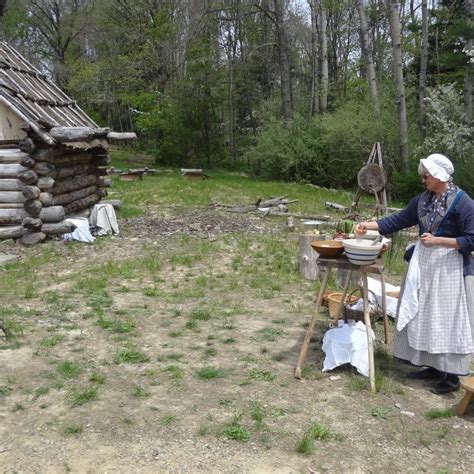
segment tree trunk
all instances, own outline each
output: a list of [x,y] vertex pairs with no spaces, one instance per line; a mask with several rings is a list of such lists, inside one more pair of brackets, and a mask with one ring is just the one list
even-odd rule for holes
[[282,104],[283,115],[285,122],[289,122],[291,120],[293,112],[291,85],[290,64],[288,39],[284,22],[284,15],[283,0],[274,0],[275,19],[276,29],[276,38],[279,52],[280,72],[281,82]]
[[379,108],[378,99],[376,74],[373,59],[372,49],[368,34],[368,27],[365,13],[364,0],[357,0],[357,4],[360,21],[361,39],[365,65],[366,65],[366,78],[368,82],[371,96],[376,111],[378,112]]
[[327,35],[327,19],[326,8],[322,3],[321,8],[320,20],[321,48],[321,85],[320,108],[321,113],[325,113],[327,111],[328,101],[329,74],[328,67],[328,58]]
[[419,124],[420,132],[424,138],[426,135],[425,99],[425,91],[427,75],[428,53],[428,15],[427,0],[422,0],[422,22],[421,47],[419,85]]
[[409,169],[408,138],[408,129],[405,96],[401,42],[399,11],[397,0],[386,0],[387,6],[389,10],[393,57],[393,66],[396,90],[396,98],[399,133],[399,139],[400,141],[399,148],[400,168],[403,174],[407,174]]
[[316,9],[316,0],[308,0],[311,11],[311,79],[310,102],[310,115],[312,116],[318,113],[320,108],[319,99],[319,63],[318,32],[317,23],[318,19]]
[[[470,128],[472,124],[472,85],[474,73],[473,57],[471,55],[466,68],[464,86],[464,100],[465,124]],[[465,5],[467,16],[467,21],[472,32],[473,22],[473,7],[474,3],[473,0],[465,0]],[[474,43],[471,35],[467,40],[465,49],[472,54]]]

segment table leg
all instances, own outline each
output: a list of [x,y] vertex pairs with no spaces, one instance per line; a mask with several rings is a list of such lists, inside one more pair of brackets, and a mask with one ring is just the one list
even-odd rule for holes
[[375,373],[374,350],[373,341],[369,307],[368,300],[368,288],[367,273],[364,271],[362,271],[363,291],[364,313],[364,321],[366,326],[367,342],[368,346],[369,368],[370,387],[372,392],[375,392]]
[[326,288],[330,270],[329,268],[325,268],[324,275],[320,290],[317,299],[316,308],[306,332],[302,347],[300,353],[294,373],[295,378],[300,379],[303,365],[305,360],[311,338],[314,332],[315,325],[320,312],[324,292]]
[[384,339],[386,345],[388,342],[388,320],[387,309],[386,292],[385,277],[383,271],[380,273],[380,277],[382,296],[382,309],[383,313],[384,335]]
[[333,325],[336,326],[338,325],[338,320],[342,315],[342,311],[345,301],[352,274],[352,270],[348,270],[346,280],[343,288],[343,292],[342,296],[341,301],[338,306],[338,309],[335,317],[332,321]]

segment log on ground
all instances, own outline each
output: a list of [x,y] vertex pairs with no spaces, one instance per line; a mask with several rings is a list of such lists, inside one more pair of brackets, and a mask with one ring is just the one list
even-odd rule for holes
[[41,230],[44,234],[51,235],[63,234],[72,232],[74,228],[73,224],[67,221],[63,220],[63,221],[56,223],[46,223],[42,225]]
[[46,234],[42,232],[27,232],[20,238],[20,243],[26,246],[30,246],[35,245],[40,242],[44,240],[46,238]]
[[26,232],[25,228],[21,225],[17,225],[15,226],[4,226],[0,227],[0,240],[13,239],[19,238]]

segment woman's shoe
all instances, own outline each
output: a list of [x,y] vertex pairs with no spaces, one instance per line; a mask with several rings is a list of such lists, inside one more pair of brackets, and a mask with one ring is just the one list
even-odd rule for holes
[[408,373],[407,378],[413,380],[435,380],[439,379],[444,378],[445,374],[434,368],[430,367],[417,371],[413,371]]
[[449,376],[449,375],[439,382],[433,387],[429,390],[435,394],[445,394],[457,391],[460,387],[460,382],[458,376]]

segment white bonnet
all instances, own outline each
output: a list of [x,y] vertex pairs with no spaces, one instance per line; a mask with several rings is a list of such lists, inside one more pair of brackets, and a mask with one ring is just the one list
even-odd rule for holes
[[429,173],[433,177],[443,182],[448,182],[454,170],[452,162],[445,156],[438,153],[429,155],[426,159],[421,159],[420,162]]

